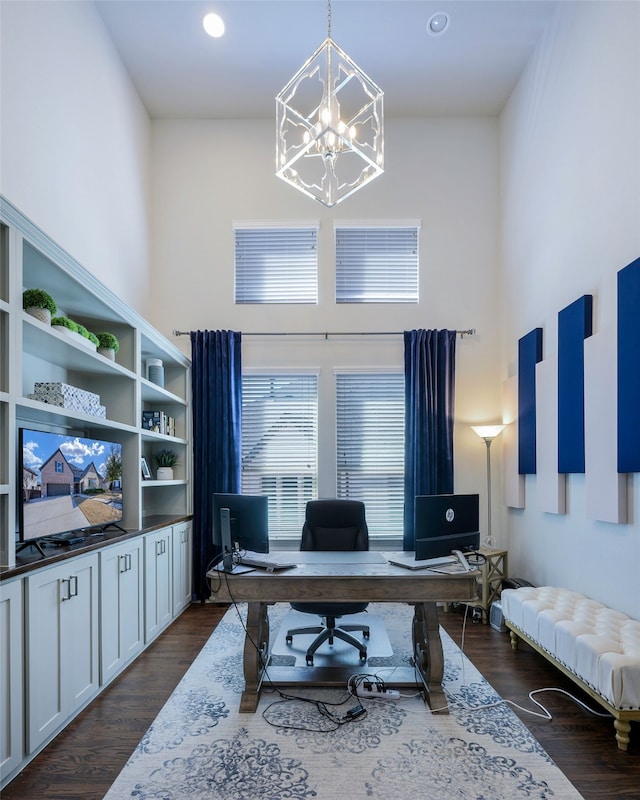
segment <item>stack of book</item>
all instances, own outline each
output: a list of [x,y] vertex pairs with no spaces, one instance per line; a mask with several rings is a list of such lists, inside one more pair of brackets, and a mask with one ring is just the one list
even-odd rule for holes
[[165,412],[153,410],[154,411],[142,411],[142,428],[148,430],[165,435],[172,436],[176,436],[175,418],[166,414]]

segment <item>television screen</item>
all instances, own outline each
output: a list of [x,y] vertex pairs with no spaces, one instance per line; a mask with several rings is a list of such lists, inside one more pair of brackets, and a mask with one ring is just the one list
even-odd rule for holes
[[20,472],[22,479],[19,507],[19,532],[21,541],[28,541],[52,535],[91,528],[102,530],[122,520],[122,445],[97,438],[90,438],[26,429],[19,429]]

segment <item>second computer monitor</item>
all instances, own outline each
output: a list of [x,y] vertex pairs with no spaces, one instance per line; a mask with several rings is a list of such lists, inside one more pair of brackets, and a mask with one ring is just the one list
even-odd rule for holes
[[415,497],[414,527],[416,560],[421,560],[448,555],[453,550],[477,550],[479,546],[479,494],[450,494],[448,495],[421,495]]
[[233,547],[237,544],[240,549],[263,553],[269,553],[268,502],[268,497],[264,495],[248,495],[229,493],[213,493],[213,512],[212,516],[213,542],[218,548],[222,548],[221,509],[229,509],[229,518],[231,541]]

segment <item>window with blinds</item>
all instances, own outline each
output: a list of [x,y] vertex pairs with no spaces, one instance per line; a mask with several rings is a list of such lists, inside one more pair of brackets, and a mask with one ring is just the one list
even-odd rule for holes
[[402,536],[404,497],[404,375],[400,373],[337,373],[336,378],[337,475],[337,497],[362,500],[365,504],[370,539]]
[[310,224],[305,226],[234,226],[235,256],[235,304],[297,303],[302,304],[314,304],[318,302],[317,245],[317,225]]
[[336,224],[335,231],[336,287],[336,303],[417,303],[419,299],[418,277],[419,273],[419,224],[403,226],[360,226],[352,225],[342,226]]
[[242,381],[242,492],[249,494],[265,494],[269,496],[269,526],[271,539],[300,537],[307,501],[317,496],[318,461],[318,382],[316,374],[244,374]]

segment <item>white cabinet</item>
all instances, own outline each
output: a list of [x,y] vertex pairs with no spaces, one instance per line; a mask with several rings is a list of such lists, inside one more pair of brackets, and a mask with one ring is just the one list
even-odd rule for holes
[[100,562],[100,684],[104,685],[123,669],[125,665],[142,650],[144,645],[143,544],[141,539],[134,539],[101,550],[99,554]]
[[33,752],[63,725],[71,716],[97,693],[99,684],[98,677],[98,554],[88,554],[30,574],[25,578],[27,690],[26,714],[27,722],[27,753]]
[[145,643],[149,643],[153,639],[173,620],[172,579],[172,528],[168,527],[148,534],[144,537],[144,556],[145,584],[144,588],[145,604]]
[[24,754],[23,731],[23,655],[22,616],[23,610],[22,583],[20,579],[0,583],[0,781],[20,765]]
[[173,614],[175,617],[191,603],[192,595],[192,522],[173,525]]

